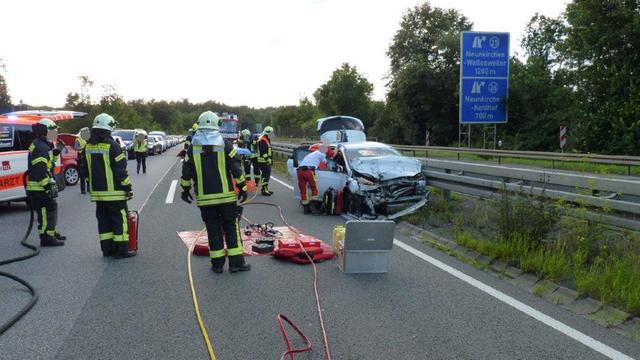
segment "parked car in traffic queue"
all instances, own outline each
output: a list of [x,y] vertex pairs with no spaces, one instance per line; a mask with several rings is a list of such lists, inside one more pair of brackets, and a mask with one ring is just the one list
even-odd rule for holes
[[112,138],[113,136],[114,141],[118,144],[121,149],[121,150],[125,155],[126,158],[129,158],[128,152],[129,152],[128,148],[124,141],[121,137],[117,135],[113,135]]
[[163,150],[162,149],[162,145],[160,141],[159,140],[159,136],[149,135],[148,134],[147,140],[148,144],[147,145],[147,151],[148,155],[150,155],[161,154]]
[[61,150],[60,157],[64,179],[67,185],[74,185],[78,183],[80,177],[79,173],[80,171],[77,159],[77,152],[74,146],[76,140],[79,136],[72,134],[63,133],[58,135],[58,141],[65,146]]

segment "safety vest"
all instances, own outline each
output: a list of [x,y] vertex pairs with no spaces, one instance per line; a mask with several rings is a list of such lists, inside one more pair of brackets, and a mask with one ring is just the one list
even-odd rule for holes
[[30,192],[44,192],[51,179],[51,172],[55,163],[56,158],[53,154],[51,145],[40,139],[35,139],[29,147],[28,150],[28,172],[29,172],[26,190]]
[[89,189],[91,196],[91,201],[118,201],[127,200],[127,194],[123,188],[130,185],[130,180],[126,171],[127,162],[125,155],[118,144],[113,139],[106,139],[102,142],[94,143],[87,143],[85,150],[85,160],[83,165],[88,171]]
[[190,190],[192,180],[194,184],[197,206],[203,206],[235,203],[237,198],[234,187],[233,178],[238,183],[244,182],[244,176],[239,165],[234,159],[238,153],[231,143],[225,140],[224,146],[204,145],[192,145],[189,149],[182,168],[181,186],[185,192]]
[[78,137],[75,142],[74,147],[76,149],[78,156],[81,156],[83,153],[85,149],[86,145],[86,141],[83,139],[79,137]]
[[269,139],[267,135],[262,135],[258,141],[258,154],[257,163],[266,163],[271,164],[272,160],[272,151],[271,144]]
[[134,152],[139,153],[146,153],[147,149],[148,142],[146,139],[142,141],[144,142],[135,141],[134,144]]

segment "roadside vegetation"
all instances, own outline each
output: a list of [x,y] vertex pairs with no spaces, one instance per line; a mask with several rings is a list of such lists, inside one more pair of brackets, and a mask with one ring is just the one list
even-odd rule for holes
[[[278,139],[293,137],[316,137],[315,122],[318,117],[339,114],[356,116],[363,120],[369,138],[392,144],[425,144],[425,135],[428,130],[431,145],[456,146],[458,138],[458,95],[460,51],[459,40],[461,31],[473,30],[473,16],[454,9],[433,6],[429,1],[423,1],[405,12],[386,51],[390,66],[384,100],[374,100],[372,84],[354,63],[336,64],[331,76],[310,95],[302,97],[294,104],[261,108],[228,105],[214,100],[198,103],[183,99],[169,101],[149,99],[124,99],[112,84],[95,84],[89,74],[81,76],[79,86],[69,90],[63,107],[88,113],[87,119],[63,123],[63,131],[74,132],[87,125],[96,113],[107,112],[113,115],[123,128],[161,129],[174,133],[185,133],[202,110],[238,113],[242,127],[258,132],[257,124],[274,126]],[[510,60],[510,78],[508,103],[509,123],[497,127],[497,139],[501,140],[503,149],[538,151],[559,151],[559,125],[567,125],[569,133],[567,152],[640,155],[640,58],[640,10],[636,1],[570,0],[561,15],[555,18],[534,13],[520,34],[512,34],[512,49],[520,38],[521,53],[512,53]],[[0,111],[23,110],[46,107],[13,102],[4,74],[13,71],[0,60]],[[619,174],[626,169],[561,162],[560,168]],[[484,147],[481,135],[471,140],[472,147]],[[94,88],[103,88],[100,98],[90,98]],[[515,163],[528,164],[519,159]],[[429,156],[447,155],[434,153]]]
[[[472,154],[458,153],[454,151],[439,150],[417,151],[415,152],[406,150],[401,152],[406,156],[426,157],[448,159],[458,159],[462,161],[470,161],[480,163],[507,164],[520,165],[543,168],[585,172],[601,174],[628,175],[629,170],[626,166],[607,164],[599,164],[583,162],[577,162],[557,161],[533,159],[502,157],[500,158],[488,156],[481,156]],[[630,175],[635,176],[640,176],[640,166],[631,166],[630,171]]]
[[[633,315],[640,315],[640,233],[611,228],[603,225],[569,216],[569,210],[577,210],[562,203],[545,202],[540,199],[520,194],[503,194],[498,198],[486,200],[457,196],[446,202],[440,189],[433,189],[431,204],[419,212],[404,218],[410,223],[428,228],[453,239],[461,245],[482,254],[520,268],[524,272],[534,273],[543,278],[555,281],[601,301],[621,308]],[[587,210],[579,207],[578,212]]]

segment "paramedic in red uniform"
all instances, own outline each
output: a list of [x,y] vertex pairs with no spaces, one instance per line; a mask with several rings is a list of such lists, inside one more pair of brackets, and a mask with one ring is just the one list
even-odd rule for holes
[[[335,152],[331,147],[324,145],[319,146],[315,145],[311,145],[310,150],[316,149],[307,155],[305,157],[298,165],[297,172],[298,185],[300,190],[301,202],[305,214],[311,213],[310,201],[318,201],[318,192],[316,180],[315,171],[328,158],[330,159],[334,157]],[[311,199],[308,198],[307,189],[308,185],[311,189]]]

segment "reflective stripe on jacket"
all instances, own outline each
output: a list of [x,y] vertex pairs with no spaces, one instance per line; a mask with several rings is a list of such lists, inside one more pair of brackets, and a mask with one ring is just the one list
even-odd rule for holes
[[86,146],[86,141],[83,139],[79,137],[75,140],[74,147],[74,148],[77,152],[79,157],[80,156],[83,154]]
[[127,200],[127,192],[124,188],[129,188],[131,184],[126,170],[127,160],[119,145],[112,138],[108,138],[94,144],[90,142],[86,145],[82,170],[87,177],[89,182],[89,189],[91,196],[91,201],[118,201]]
[[28,149],[28,172],[29,172],[26,190],[31,192],[36,191],[44,192],[48,189],[48,185],[50,181],[53,168],[55,164],[55,157],[53,154],[53,145],[41,139],[34,139],[34,140]]
[[271,164],[272,160],[272,151],[271,144],[269,139],[267,135],[262,135],[258,141],[258,154],[257,163],[266,163]]
[[204,145],[193,145],[188,149],[182,169],[181,186],[184,191],[189,191],[191,187],[191,182],[193,181],[197,206],[202,206],[235,203],[237,198],[232,179],[239,183],[244,182],[244,176],[241,169],[237,155],[237,151],[229,141],[225,139],[224,146]]
[[147,151],[148,141],[145,139],[141,144],[139,141],[135,141],[134,144],[134,152],[141,152],[146,153]]

